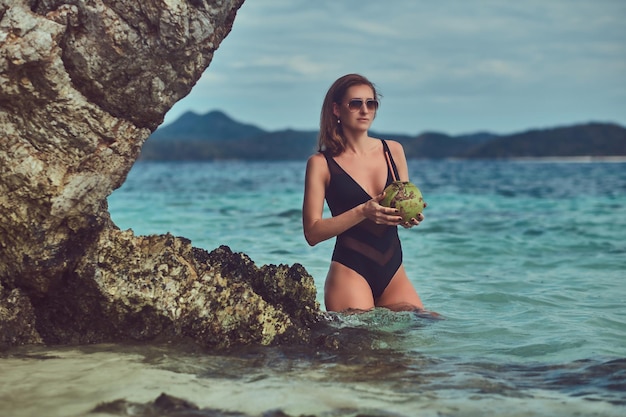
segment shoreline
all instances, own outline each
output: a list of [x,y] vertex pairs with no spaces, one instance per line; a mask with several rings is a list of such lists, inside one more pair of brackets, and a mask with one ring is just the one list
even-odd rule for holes
[[[621,155],[617,156],[565,156],[525,157],[521,156],[517,157],[489,158],[448,158],[443,160],[454,162],[471,161],[486,161],[509,162],[526,162],[549,163],[626,163],[626,155]],[[409,158],[406,160],[420,160],[420,158]],[[423,160],[438,160],[424,158]]]
[[515,157],[502,159],[517,162],[555,162],[578,163],[626,163],[626,155],[622,156],[566,156],[544,157]]

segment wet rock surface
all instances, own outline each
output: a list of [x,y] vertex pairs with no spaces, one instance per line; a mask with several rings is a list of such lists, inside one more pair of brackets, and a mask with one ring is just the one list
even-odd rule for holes
[[[148,416],[175,417],[253,417],[248,414],[211,408],[201,408],[191,402],[163,393],[152,402],[145,404],[134,403],[124,400],[119,400],[107,403],[103,403],[92,410],[92,413],[119,416]],[[279,410],[270,410],[262,414],[262,417],[296,417]],[[300,415],[299,417],[316,417],[310,416]]]
[[210,347],[227,347],[239,344],[270,344],[285,341],[309,341],[311,324],[317,322],[320,314],[313,279],[300,265],[257,266],[246,256],[221,247],[210,253],[192,246],[188,240],[170,235],[135,236],[131,230],[120,231],[110,219],[105,198],[123,183],[149,134],[160,124],[166,111],[188,93],[212,59],[213,53],[227,34],[243,1],[108,1],[0,0],[0,219],[0,346],[40,343],[57,344],[186,338]]

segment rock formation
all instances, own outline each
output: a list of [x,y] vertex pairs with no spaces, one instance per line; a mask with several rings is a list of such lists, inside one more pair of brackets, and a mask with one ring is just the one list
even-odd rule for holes
[[242,0],[28,0],[0,0],[0,346],[34,343],[80,343],[186,337],[212,347],[224,347],[240,343],[273,343],[283,340],[307,340],[310,326],[319,316],[313,280],[300,265],[256,267],[244,254],[234,254],[225,246],[210,253],[192,247],[187,240],[169,235],[141,237],[118,229],[110,219],[105,198],[123,183],[146,138],[160,123],[171,106],[187,94],[209,64],[218,45],[229,32]]

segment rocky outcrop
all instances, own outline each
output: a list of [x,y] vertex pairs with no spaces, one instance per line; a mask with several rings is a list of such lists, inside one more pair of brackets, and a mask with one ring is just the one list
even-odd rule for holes
[[[75,277],[89,277],[78,280],[73,276],[50,289],[46,298],[36,303],[39,335],[50,343],[95,343],[110,340],[156,340],[184,338],[198,342],[204,346],[225,348],[238,344],[266,344],[289,341],[308,341],[310,337],[309,327],[316,321],[316,313],[319,309],[315,301],[316,289],[312,277],[299,265],[263,266],[259,268],[244,254],[234,253],[227,247],[223,246],[211,252],[192,247],[189,240],[171,235],[135,236],[131,230],[107,229],[101,233],[99,241],[89,249],[75,269]],[[65,300],[74,300],[69,305]]]
[[110,219],[105,198],[123,183],[146,138],[161,122],[166,111],[192,88],[212,59],[213,53],[230,30],[242,0],[133,1],[129,0],[0,0],[0,346],[27,343],[87,343],[127,339],[146,340],[158,337],[188,337],[208,346],[227,346],[238,343],[271,343],[287,338],[308,339],[308,327],[319,315],[312,278],[298,265],[256,267],[246,256],[221,248],[210,254],[190,246],[187,240],[168,235],[143,237],[117,229]]

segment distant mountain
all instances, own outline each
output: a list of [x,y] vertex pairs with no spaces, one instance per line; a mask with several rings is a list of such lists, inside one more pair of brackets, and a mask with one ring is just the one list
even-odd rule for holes
[[607,156],[626,155],[626,129],[616,124],[600,123],[590,123],[579,125],[538,130],[534,130],[495,138],[465,152],[462,156],[469,158],[503,158],[526,157],[562,157],[585,156]]
[[172,123],[156,130],[150,137],[151,141],[216,141],[245,139],[266,133],[264,130],[250,124],[243,124],[232,119],[224,113],[219,111],[213,111],[203,115],[199,115],[193,112],[186,112]]
[[[590,156],[626,156],[626,129],[616,124],[604,123],[587,123],[573,126],[539,129],[508,135],[497,135],[486,132],[453,136],[435,132],[426,132],[416,136],[370,132],[371,136],[399,141],[403,145],[407,158],[440,159],[452,158],[495,159],[526,157]],[[227,159],[250,160],[303,160],[317,150],[317,131],[284,130],[269,132],[252,125],[238,122],[221,112],[213,111],[204,115],[188,112],[171,124],[158,129],[149,137],[142,150],[141,160],[214,160]]]

